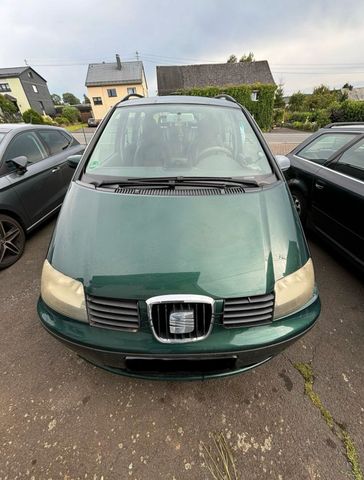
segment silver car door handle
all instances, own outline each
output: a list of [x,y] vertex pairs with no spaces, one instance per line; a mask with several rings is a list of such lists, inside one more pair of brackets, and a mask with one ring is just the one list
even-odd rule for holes
[[324,185],[320,183],[317,183],[316,181],[315,186],[316,188],[320,190],[324,189]]
[[59,166],[54,168],[51,170],[51,173],[54,173],[60,170],[60,167]]

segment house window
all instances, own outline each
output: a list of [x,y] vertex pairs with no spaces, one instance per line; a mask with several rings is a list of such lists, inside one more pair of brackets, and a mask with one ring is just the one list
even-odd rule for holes
[[136,88],[134,87],[131,87],[127,88],[127,92],[128,96],[130,94],[136,94],[137,92],[136,93]]
[[253,90],[251,94],[251,101],[258,101],[259,99],[259,92],[257,90]]
[[43,113],[43,115],[45,115],[45,111],[44,104],[42,101],[39,101],[40,107]]
[[103,103],[101,97],[94,97],[92,98],[94,105],[102,105]]
[[30,70],[28,73],[28,77],[32,79],[33,78],[33,74]]
[[108,96],[111,97],[117,97],[117,93],[115,88],[111,88],[113,89],[107,89]]
[[1,83],[0,86],[0,92],[11,92],[11,91],[10,87],[8,83]]
[[33,84],[32,87],[34,92],[37,93],[38,93],[38,89],[36,85]]

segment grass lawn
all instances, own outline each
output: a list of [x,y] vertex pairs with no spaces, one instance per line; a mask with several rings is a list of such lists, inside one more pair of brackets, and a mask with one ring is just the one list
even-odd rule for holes
[[86,128],[89,126],[85,123],[78,123],[76,124],[75,124],[63,127],[67,130],[67,131],[72,132],[79,130],[85,127]]

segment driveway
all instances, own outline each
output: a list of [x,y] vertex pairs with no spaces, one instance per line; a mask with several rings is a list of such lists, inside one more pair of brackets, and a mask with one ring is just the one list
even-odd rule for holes
[[[364,348],[364,284],[343,262],[326,252],[322,245],[310,241],[323,305],[322,315],[316,327],[307,335],[284,353],[263,366],[246,374],[226,379],[187,383],[142,381],[114,375],[93,367],[66,349],[43,330],[38,321],[36,310],[42,264],[55,221],[33,234],[20,261],[12,267],[0,273],[0,290],[2,301],[0,308],[0,400],[1,410],[0,433],[0,479],[90,479],[95,480],[120,479],[214,479],[208,468],[214,469],[208,450],[215,461],[219,457],[213,439],[223,451],[228,449],[237,472],[239,480],[266,479],[320,479],[335,480],[353,478],[350,460],[364,464]],[[311,398],[304,392],[304,379],[299,369],[304,372],[304,366],[312,366],[314,382]],[[342,433],[347,432],[352,443],[349,450]],[[307,376],[306,391],[310,394],[310,382]]]

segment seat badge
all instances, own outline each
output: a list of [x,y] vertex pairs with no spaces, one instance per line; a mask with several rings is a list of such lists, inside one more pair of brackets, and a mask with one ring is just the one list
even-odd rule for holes
[[194,315],[193,310],[188,310],[184,311],[173,312],[169,314],[169,325],[170,333],[175,334],[185,334],[193,332],[195,326]]

